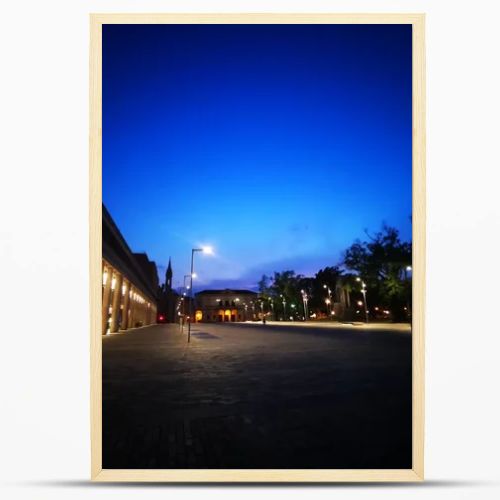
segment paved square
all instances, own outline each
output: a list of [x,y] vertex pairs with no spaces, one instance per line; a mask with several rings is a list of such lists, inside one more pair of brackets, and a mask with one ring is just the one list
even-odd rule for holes
[[194,324],[191,343],[187,344],[187,327],[182,335],[178,325],[156,325],[103,338],[103,468],[411,468],[411,334],[408,329],[390,328],[338,327],[268,324]]

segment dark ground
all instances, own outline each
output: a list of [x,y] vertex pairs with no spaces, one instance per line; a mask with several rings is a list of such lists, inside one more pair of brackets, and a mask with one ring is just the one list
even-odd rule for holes
[[358,328],[335,329],[298,326],[194,324],[192,339],[189,345],[177,325],[157,325],[103,338],[103,468],[411,468],[411,333],[402,331],[381,331]]

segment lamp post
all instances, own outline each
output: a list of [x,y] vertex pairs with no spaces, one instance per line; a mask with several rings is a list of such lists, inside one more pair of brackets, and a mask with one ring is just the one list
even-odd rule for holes
[[327,316],[330,317],[331,315],[331,309],[332,295],[330,287],[325,284],[324,283],[323,288],[327,290],[328,297],[327,298],[325,301],[325,302],[327,305]]
[[285,298],[281,293],[280,296],[282,298],[283,310],[283,319],[285,322],[286,318],[286,300]]
[[356,281],[361,282],[361,286],[362,286],[361,292],[363,296],[364,307],[365,311],[366,323],[370,322],[369,321],[369,315],[368,311],[366,293],[367,293],[366,288],[366,284],[362,281],[360,277],[358,277],[357,276]]
[[302,300],[303,300],[304,314],[304,321],[307,321],[308,317],[308,297],[307,293],[303,290],[301,290]]
[[187,294],[186,290],[190,288],[186,286],[186,279],[191,277],[190,276],[192,275],[184,275],[183,288],[182,302],[181,323],[181,332],[183,332],[184,325],[185,319],[185,303]]
[[[413,270],[411,265],[407,265],[405,269],[405,281],[409,279],[412,279],[412,272]],[[412,303],[411,299],[407,297],[407,305],[406,307],[407,315],[410,319],[412,315]],[[408,273],[411,273],[411,278],[408,277]],[[410,290],[411,288],[411,283],[410,285]],[[411,293],[410,296],[411,298]]]
[[269,298],[272,311],[272,318],[274,322],[276,320],[275,315],[274,306],[274,302],[271,297],[270,300]]
[[202,252],[208,254],[213,254],[212,248],[207,246],[208,247],[196,248],[192,248],[191,261],[191,271],[189,276],[190,278],[190,298],[189,311],[188,334],[188,343],[190,343],[191,329],[192,317],[193,313],[192,308],[193,310],[193,285],[194,263],[194,256],[195,252]]

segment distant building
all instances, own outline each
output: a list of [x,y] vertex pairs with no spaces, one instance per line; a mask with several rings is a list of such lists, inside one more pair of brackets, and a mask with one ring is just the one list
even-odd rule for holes
[[177,321],[176,312],[176,303],[178,303],[179,296],[172,288],[173,271],[172,270],[171,260],[169,257],[169,260],[165,276],[165,283],[158,289],[158,311],[159,319],[161,316],[161,321],[172,323]]
[[112,333],[127,329],[156,323],[158,277],[156,264],[148,259],[145,253],[133,254],[105,206],[103,204],[102,209],[102,334]]
[[258,293],[247,290],[234,290],[226,289],[224,290],[207,290],[196,293],[195,298],[195,315],[194,320],[197,322],[236,322],[257,320],[259,312]]

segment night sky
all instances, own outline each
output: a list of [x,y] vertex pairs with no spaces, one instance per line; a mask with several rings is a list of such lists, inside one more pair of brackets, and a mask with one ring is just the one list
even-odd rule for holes
[[365,238],[365,230],[376,231],[385,222],[398,228],[405,239],[411,238],[411,25],[107,25],[103,27],[103,201],[133,251],[144,251],[157,263],[162,282],[168,257],[172,258],[175,286],[179,286],[189,271],[191,248],[204,244],[213,245],[216,256],[196,255],[197,288],[254,287],[261,275],[288,269],[307,275],[340,262],[342,252],[357,238]]

